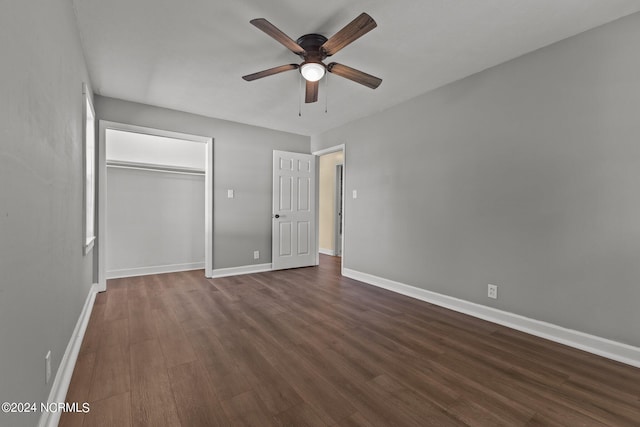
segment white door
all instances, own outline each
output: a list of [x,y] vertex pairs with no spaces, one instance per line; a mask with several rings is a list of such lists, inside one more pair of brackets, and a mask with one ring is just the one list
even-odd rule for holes
[[272,266],[274,270],[309,266],[316,265],[315,170],[316,157],[312,155],[279,151],[274,150],[273,159],[273,208],[272,231]]

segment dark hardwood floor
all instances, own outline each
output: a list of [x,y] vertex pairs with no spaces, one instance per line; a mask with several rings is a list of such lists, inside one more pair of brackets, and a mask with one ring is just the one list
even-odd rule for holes
[[339,276],[339,258],[322,256],[321,267],[298,269],[207,280],[201,271],[156,275],[108,281],[108,291],[97,296],[67,397],[68,402],[91,402],[89,414],[63,414],[60,426],[181,426],[185,427],[238,425],[337,426],[640,426],[640,369],[634,368]]

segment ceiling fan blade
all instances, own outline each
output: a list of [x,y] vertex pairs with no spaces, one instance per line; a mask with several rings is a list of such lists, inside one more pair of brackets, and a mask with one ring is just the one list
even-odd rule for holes
[[289,64],[276,67],[261,71],[251,74],[243,76],[242,78],[247,81],[251,81],[283,72],[291,70],[298,69],[300,65],[296,64]]
[[363,13],[352,21],[330,38],[322,45],[321,49],[328,57],[336,53],[343,48],[367,33],[377,26],[376,22],[367,13]]
[[376,77],[353,68],[337,63],[333,62],[328,65],[327,68],[328,71],[339,76],[346,78],[355,82],[366,86],[372,89],[376,89],[381,83],[382,79]]
[[318,95],[319,81],[312,82],[310,81],[306,81],[306,86],[305,103],[312,103],[317,101],[318,99]]
[[283,32],[264,18],[258,18],[250,21],[250,23],[267,34],[290,50],[294,53],[298,55],[306,55],[306,51],[302,47]]

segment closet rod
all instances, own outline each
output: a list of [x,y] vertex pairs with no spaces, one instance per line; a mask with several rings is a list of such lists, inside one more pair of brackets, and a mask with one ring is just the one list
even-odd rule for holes
[[193,175],[205,175],[205,171],[201,169],[185,167],[160,165],[154,164],[131,162],[124,161],[108,160],[106,166],[110,168],[116,168],[127,169],[142,170],[154,172],[158,172]]

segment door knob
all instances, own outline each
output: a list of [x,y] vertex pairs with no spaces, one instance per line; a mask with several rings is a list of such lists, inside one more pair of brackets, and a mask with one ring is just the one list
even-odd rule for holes
[[280,215],[279,214],[275,214],[275,217],[276,219],[280,217]]

